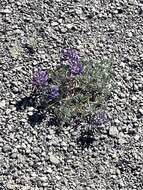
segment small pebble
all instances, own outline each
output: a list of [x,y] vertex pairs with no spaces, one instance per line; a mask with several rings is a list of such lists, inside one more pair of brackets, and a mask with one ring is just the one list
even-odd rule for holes
[[60,163],[59,159],[53,155],[49,155],[51,156],[49,158],[51,163],[56,165]]
[[119,133],[118,129],[114,126],[111,126],[109,129],[109,135],[113,137],[117,137]]

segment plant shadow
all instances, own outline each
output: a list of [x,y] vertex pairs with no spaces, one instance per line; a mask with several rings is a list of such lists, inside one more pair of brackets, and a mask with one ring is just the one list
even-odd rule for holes
[[18,111],[22,111],[26,109],[28,107],[34,107],[37,111],[34,112],[33,115],[29,115],[28,118],[28,122],[31,126],[35,126],[36,124],[40,124],[46,117],[45,107],[42,101],[40,104],[40,105],[37,106],[36,103],[36,96],[34,96],[30,95],[32,96],[22,98],[21,100],[16,103],[16,110]]
[[35,52],[34,47],[33,49],[32,45],[28,44],[26,44],[22,46],[24,47],[22,48],[25,48],[29,54],[34,54]]
[[37,111],[33,113],[33,115],[28,116],[28,122],[29,122],[31,126],[35,126],[36,124],[40,124],[45,118],[46,120],[46,114],[42,112]]
[[77,143],[82,149],[82,150],[86,148],[88,149],[91,145],[92,147],[92,145],[95,140],[94,136],[94,132],[90,129],[85,130],[87,131],[81,131],[80,137],[77,139]]
[[16,110],[19,111],[26,109],[28,107],[35,107],[36,103],[35,105],[35,98],[31,96],[29,97],[25,97],[21,99],[21,100],[16,103]]

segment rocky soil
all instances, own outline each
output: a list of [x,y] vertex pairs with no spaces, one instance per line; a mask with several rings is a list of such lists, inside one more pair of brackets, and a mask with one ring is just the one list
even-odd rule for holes
[[[143,190],[143,0],[78,0],[0,0],[0,190]],[[60,51],[66,47],[75,47],[80,51],[81,55],[88,56],[93,56],[97,58],[107,58],[111,60],[113,64],[114,77],[118,87],[112,92],[112,96],[109,101],[107,109],[110,116],[110,123],[98,127],[93,125],[90,129],[94,129],[94,134],[90,131],[84,130],[88,127],[81,123],[80,125],[64,127],[59,133],[55,120],[49,125],[48,118],[37,115],[37,120],[31,117],[35,111],[31,104],[23,109],[18,109],[22,107],[18,102],[22,100],[30,94],[31,88],[30,80],[34,69],[41,65],[44,69],[60,63]]]

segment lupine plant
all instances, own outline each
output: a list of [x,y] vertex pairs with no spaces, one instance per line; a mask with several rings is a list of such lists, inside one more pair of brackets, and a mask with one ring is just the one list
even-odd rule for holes
[[100,125],[108,121],[108,117],[105,111],[106,102],[109,96],[112,85],[111,70],[111,64],[106,60],[97,61],[93,59],[84,59],[80,57],[79,53],[76,49],[72,48],[62,49],[61,58],[61,62],[56,69],[51,69],[47,71],[40,69],[37,70],[34,74],[32,82],[34,92],[38,95],[37,102],[37,107],[42,105],[42,108],[48,112],[49,114],[53,114],[59,118],[64,122],[69,123],[72,119],[77,118],[85,119],[88,115],[89,116],[94,119],[96,125]]

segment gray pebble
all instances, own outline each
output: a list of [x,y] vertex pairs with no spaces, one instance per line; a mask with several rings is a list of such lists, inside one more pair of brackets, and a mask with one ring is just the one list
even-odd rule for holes
[[49,158],[51,163],[56,165],[60,163],[60,161],[56,156],[52,155],[50,155]]
[[0,102],[0,108],[3,108],[1,109],[5,108],[6,104],[6,102],[7,101],[3,100],[1,101]]
[[109,129],[109,135],[111,135],[113,137],[117,137],[119,133],[118,129],[114,126],[111,126]]
[[143,109],[141,107],[139,110],[139,114],[140,112],[143,116]]
[[2,149],[4,153],[11,151],[11,147],[8,145],[4,145]]
[[10,14],[11,12],[11,10],[9,9],[2,9],[4,10],[0,10],[0,13],[6,14]]

